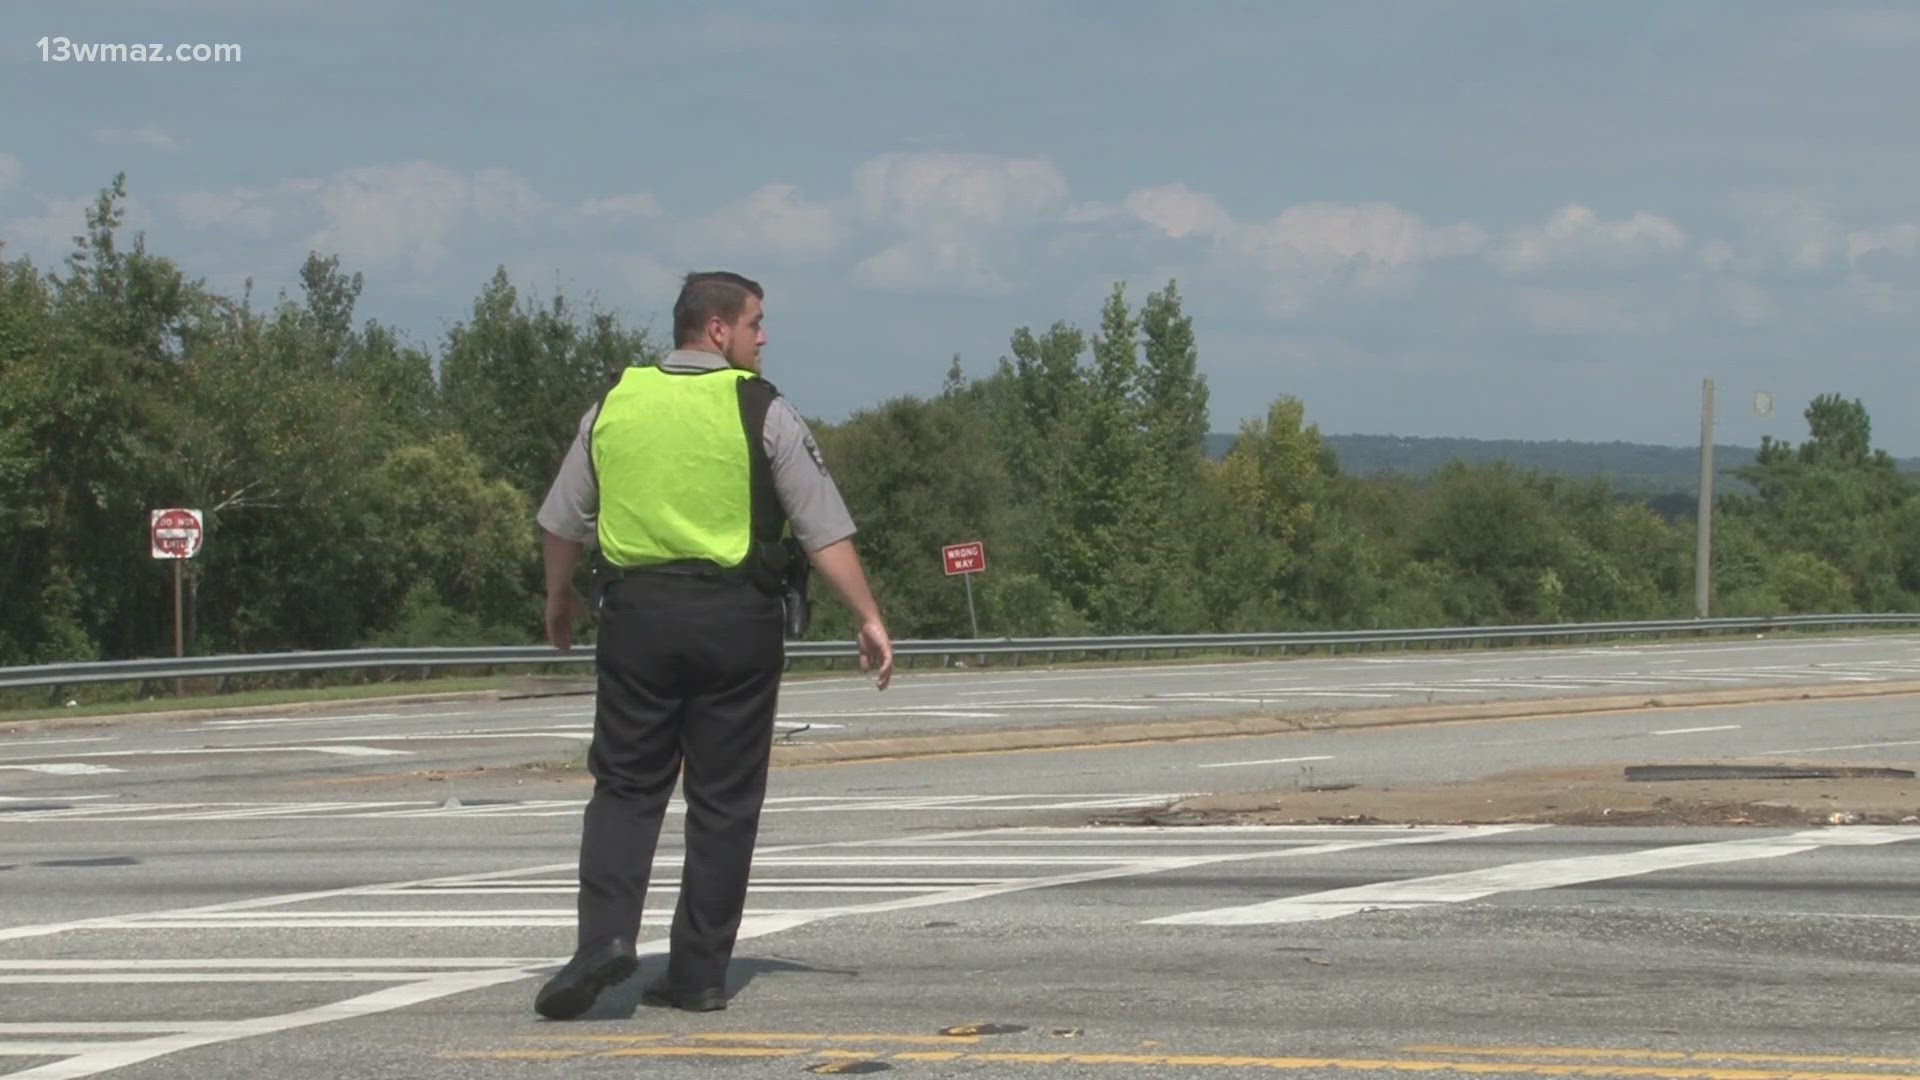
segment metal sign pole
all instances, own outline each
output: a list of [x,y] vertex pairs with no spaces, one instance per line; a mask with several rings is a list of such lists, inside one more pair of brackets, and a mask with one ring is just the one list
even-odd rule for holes
[[972,636],[977,639],[979,634],[973,596],[971,588],[971,573],[961,575],[966,586],[966,591]]
[[174,608],[174,641],[176,658],[183,657],[181,564],[183,560],[177,557],[172,560],[173,564]]

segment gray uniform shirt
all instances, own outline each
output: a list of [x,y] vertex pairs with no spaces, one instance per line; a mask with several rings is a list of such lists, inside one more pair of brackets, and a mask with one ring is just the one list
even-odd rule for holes
[[[778,497],[799,542],[810,552],[851,536],[856,528],[807,426],[785,397],[776,396],[767,413],[763,439]],[[597,402],[587,410],[538,515],[538,525],[557,536],[590,545],[597,542],[598,491],[590,459],[590,437],[598,409]],[[713,371],[727,367],[725,359],[715,354],[693,350],[674,350],[659,363],[663,370],[679,372]]]

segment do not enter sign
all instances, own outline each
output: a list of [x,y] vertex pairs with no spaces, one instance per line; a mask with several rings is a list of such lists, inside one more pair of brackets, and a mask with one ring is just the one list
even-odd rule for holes
[[201,548],[204,532],[201,511],[188,509],[163,509],[150,512],[150,540],[152,557],[156,559],[191,559]]

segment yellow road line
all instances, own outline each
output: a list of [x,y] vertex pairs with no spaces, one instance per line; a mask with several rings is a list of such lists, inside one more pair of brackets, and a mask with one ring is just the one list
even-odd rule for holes
[[655,1046],[613,1049],[595,1055],[601,1057],[720,1057],[755,1058],[790,1057],[807,1053],[807,1048],[766,1047],[760,1046],[734,1047],[684,1047]]
[[863,1033],[699,1033],[692,1037],[707,1041],[738,1040],[743,1042],[772,1041],[786,1042],[791,1041],[857,1043],[897,1043],[911,1045],[939,1045],[978,1044],[982,1039],[978,1036],[924,1036]]
[[[648,1058],[788,1058],[808,1055],[833,1060],[875,1056],[903,1062],[960,1062],[990,1064],[1171,1066],[1281,1070],[1331,1070],[1389,1072],[1452,1073],[1473,1076],[1517,1076],[1617,1078],[1632,1080],[1920,1080],[1920,1075],[1879,1072],[1832,1072],[1615,1064],[1558,1064],[1542,1061],[1456,1061],[1422,1058],[1273,1057],[1225,1055],[1029,1052],[931,1051],[902,1050],[874,1055],[818,1046],[695,1046],[643,1045],[618,1047],[598,1052],[531,1051],[471,1052],[441,1055],[467,1058],[530,1059],[582,1056]],[[1580,1054],[1634,1056],[1632,1051],[1501,1048],[1424,1047],[1421,1052],[1502,1055],[1529,1053],[1542,1057],[1566,1057]],[[1905,1064],[1903,1059],[1848,1058],[1841,1062]],[[1676,1054],[1684,1052],[1650,1051],[1646,1054]]]
[[498,1051],[443,1051],[436,1055],[440,1058],[454,1060],[527,1060],[531,1061],[554,1060],[564,1060],[587,1055],[591,1051],[577,1050],[502,1050]]
[[[685,1036],[702,1042],[793,1043],[808,1045],[827,1043],[928,1045],[933,1046],[972,1045],[982,1042],[979,1036],[900,1035],[869,1033],[761,1032],[704,1032]],[[664,1033],[633,1035],[570,1035],[564,1036],[532,1035],[522,1036],[524,1040],[540,1042],[618,1044],[663,1042],[674,1036]]]
[[1419,1054],[1444,1054],[1557,1058],[1632,1059],[1663,1061],[1729,1061],[1753,1063],[1772,1062],[1791,1064],[1816,1064],[1894,1067],[1920,1066],[1920,1058],[1824,1055],[1769,1054],[1744,1052],[1668,1051],[1645,1049],[1537,1047],[1480,1047],[1441,1045],[1414,1045],[1400,1048],[1405,1052]]
[[649,1034],[621,1035],[576,1035],[560,1036],[538,1035],[520,1035],[522,1041],[551,1043],[626,1044],[657,1042],[664,1042],[674,1037],[670,1032]]

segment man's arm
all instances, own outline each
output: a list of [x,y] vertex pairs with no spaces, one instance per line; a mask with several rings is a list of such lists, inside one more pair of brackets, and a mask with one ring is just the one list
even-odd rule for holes
[[851,539],[855,528],[818,447],[803,421],[784,398],[776,398],[768,409],[765,442],[781,504],[813,567],[824,577],[861,624],[858,634],[862,669],[875,672],[877,688],[884,689],[890,684],[892,665],[891,641]]
[[882,619],[877,605],[871,594],[864,570],[851,538],[846,538],[809,553],[810,564],[828,581],[842,601],[862,623],[881,623]]
[[584,544],[564,538],[544,529],[542,535],[545,570],[545,627],[549,643],[564,653],[570,649],[574,624],[585,615],[585,601],[572,583],[573,571]]
[[590,463],[588,442],[597,407],[588,411],[537,516],[541,534],[545,574],[545,625],[548,641],[563,652],[571,648],[573,624],[585,615],[585,601],[572,584],[573,573],[587,539],[593,535],[597,516],[597,485]]

